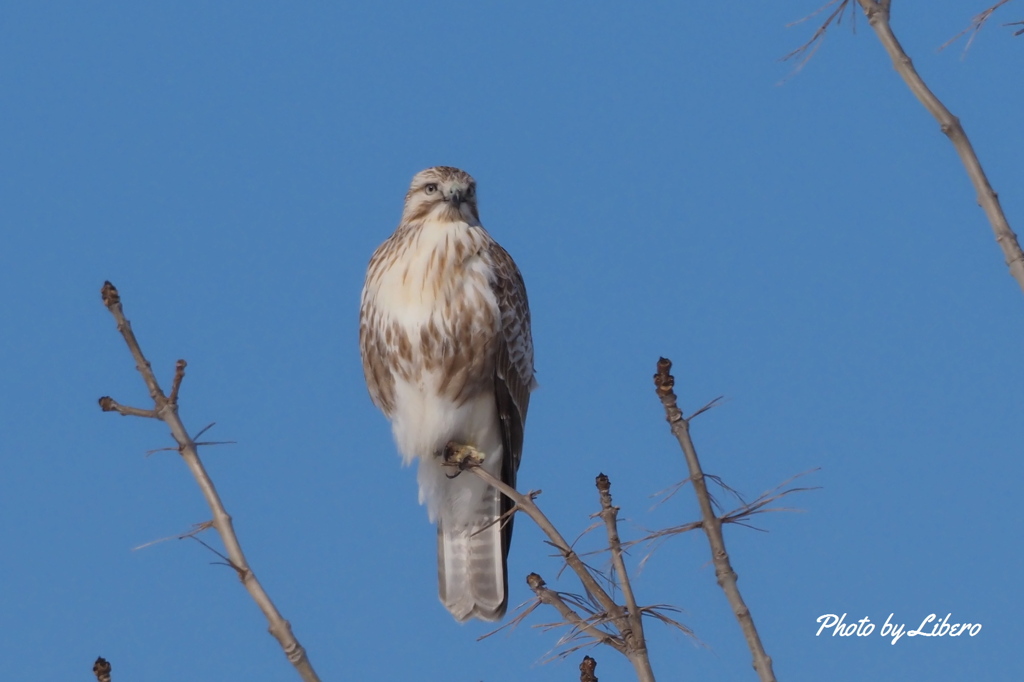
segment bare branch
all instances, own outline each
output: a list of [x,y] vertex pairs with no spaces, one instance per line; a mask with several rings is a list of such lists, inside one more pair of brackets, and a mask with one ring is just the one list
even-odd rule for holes
[[723,515],[720,520],[724,523],[739,523],[744,519],[757,514],[775,511],[797,511],[790,508],[771,508],[767,506],[782,498],[794,493],[803,492],[820,489],[819,486],[785,488],[789,483],[796,479],[812,473],[819,469],[813,469],[793,476],[772,489],[763,493],[750,503],[745,503],[741,506]]
[[179,359],[176,364],[176,370],[172,382],[172,387],[168,399],[171,404],[177,405],[178,399],[178,395],[181,384],[185,374],[185,369],[188,363],[183,359]]
[[939,51],[943,50],[969,32],[971,34],[964,48],[963,52],[965,55],[978,33],[994,12],[1003,5],[1007,4],[1011,0],[998,0],[994,5],[983,11],[973,17],[969,26],[951,38],[945,43],[939,47]]
[[598,582],[584,564],[579,556],[545,515],[541,511],[530,495],[524,495],[493,476],[482,467],[467,462],[467,469],[497,489],[516,504],[517,508],[528,515],[548,537],[551,544],[558,549],[566,562],[576,573],[587,592],[592,595],[609,615],[616,619],[624,619],[624,614],[621,608]]
[[151,541],[135,547],[132,551],[138,551],[169,540],[178,540],[190,537],[193,537],[206,530],[214,527],[213,521],[205,521],[198,524],[194,524],[192,529],[188,532]]
[[586,634],[597,643],[607,644],[621,653],[627,654],[626,645],[621,639],[599,629],[593,624],[584,619],[565,602],[563,594],[547,588],[543,579],[537,573],[532,573],[527,576],[528,584],[541,603],[549,605],[556,609],[565,621],[575,629]]
[[656,605],[652,606],[646,606],[641,608],[641,614],[655,618],[665,624],[678,629],[695,640],[699,644],[706,646],[697,639],[695,633],[688,627],[674,619],[666,615],[664,611],[680,612],[680,609],[667,605]]
[[753,657],[753,666],[762,682],[775,682],[771,659],[765,651],[751,614],[742,597],[737,585],[737,576],[732,567],[726,548],[720,520],[715,514],[702,469],[689,432],[689,424],[677,404],[677,398],[674,392],[674,378],[670,373],[672,362],[662,357],[658,362],[654,381],[657,394],[662,403],[671,429],[684,453],[694,490],[701,510],[702,520],[701,527],[708,538],[718,583],[724,592],[744,635]]
[[[712,480],[731,492],[741,501],[740,506],[719,516],[721,523],[733,523],[757,530],[761,530],[746,523],[747,518],[759,514],[780,511],[802,511],[794,508],[767,506],[778,500],[793,493],[804,492],[819,489],[818,486],[785,488],[792,481],[818,470],[813,469],[791,477],[774,488],[763,493],[750,503],[745,502],[738,492],[728,486],[718,478],[705,473],[703,478]],[[648,532],[644,537],[623,543],[623,547],[631,547],[642,543],[652,547],[641,561],[642,566],[653,552],[655,547],[668,537],[692,531],[703,527],[703,521],[701,520]],[[681,487],[682,483],[675,486]]]
[[656,541],[668,536],[677,535],[699,529],[703,527],[703,521],[695,521],[654,531],[649,531],[647,535],[641,538],[627,542],[625,546],[630,547],[643,543],[652,544]]
[[[642,615],[638,607],[624,562],[622,548],[618,532],[617,522],[618,508],[613,506],[610,490],[610,479],[602,473],[596,479],[596,486],[599,492],[601,508],[600,516],[605,523],[614,570],[626,601],[627,615],[629,630],[623,633],[623,637],[634,654],[642,659],[648,669],[650,668],[642,622]],[[649,673],[653,679],[653,670]]]
[[718,406],[724,398],[724,396],[718,396],[697,410],[690,417],[686,418],[691,421],[701,414]]
[[213,514],[212,524],[219,534],[224,545],[229,565],[237,571],[241,581],[268,621],[270,633],[276,638],[288,658],[305,682],[319,682],[319,678],[313,668],[304,649],[292,633],[290,623],[283,618],[249,566],[233,528],[232,521],[198,455],[197,446],[178,416],[176,400],[178,388],[184,375],[185,361],[177,363],[171,399],[164,394],[124,314],[119,294],[115,286],[107,280],[101,290],[104,304],[112,314],[154,402],[153,415],[145,414],[145,410],[123,411],[127,409],[108,398],[101,399],[100,403],[104,410],[139,416],[153,416],[164,421],[170,428],[180,453],[196,480]]
[[97,401],[103,411],[113,411],[117,412],[123,416],[132,416],[159,419],[155,410],[148,410],[122,405],[112,398],[108,396],[103,396]]
[[506,628],[510,630],[514,629],[522,623],[528,615],[541,605],[541,601],[537,598],[535,598],[522,604],[517,608],[518,613],[514,618],[497,628],[478,637],[476,641],[481,641],[488,638]]
[[788,28],[804,22],[826,10],[834,5],[838,5],[827,17],[814,33],[808,41],[782,57],[779,61],[787,61],[798,56],[802,57],[795,68],[797,72],[809,61],[821,46],[828,29],[832,23],[841,24],[844,14],[850,6],[850,0],[829,0],[826,4],[803,18],[787,25]]
[[892,30],[887,2],[880,3],[875,0],[857,0],[868,18],[869,23],[892,60],[895,69],[915,96],[940,124],[940,129],[951,141],[977,193],[977,199],[992,227],[996,240],[1003,252],[1005,262],[1018,285],[1024,290],[1024,255],[1003,211],[996,193],[991,186],[979,160],[960,122],[931,91],[917,72]]
[[204,427],[192,437],[196,439],[206,432],[214,426],[215,426],[216,422],[212,422]]
[[[461,469],[470,471],[498,490],[514,503],[513,509],[526,513],[549,538],[549,543],[558,549],[567,565],[576,573],[586,592],[583,596],[549,590],[539,575],[532,573],[527,580],[540,602],[551,606],[559,612],[563,620],[547,627],[571,626],[570,632],[561,638],[557,646],[574,643],[582,635],[589,637],[592,642],[579,644],[559,653],[563,657],[586,646],[598,643],[608,644],[629,658],[640,682],[655,682],[643,635],[642,619],[643,608],[637,606],[628,579],[622,557],[616,522],[617,510],[611,505],[610,484],[604,475],[598,476],[597,483],[602,502],[602,517],[608,530],[615,571],[618,581],[610,580],[612,587],[618,584],[626,595],[628,605],[625,609],[614,600],[596,578],[599,573],[588,567],[573,548],[534,503],[534,493],[524,495],[496,478],[480,466],[481,461],[470,458],[453,464]],[[604,625],[613,626],[618,632],[617,636],[603,629]],[[586,618],[579,611],[589,613]]]

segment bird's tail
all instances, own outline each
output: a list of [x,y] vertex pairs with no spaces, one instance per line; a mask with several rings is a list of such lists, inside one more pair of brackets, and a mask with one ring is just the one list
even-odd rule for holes
[[498,621],[506,612],[508,598],[506,557],[507,549],[503,536],[500,492],[488,486],[480,502],[478,513],[470,515],[471,523],[449,518],[443,512],[438,520],[438,571],[440,600],[459,623],[475,617],[487,621]]

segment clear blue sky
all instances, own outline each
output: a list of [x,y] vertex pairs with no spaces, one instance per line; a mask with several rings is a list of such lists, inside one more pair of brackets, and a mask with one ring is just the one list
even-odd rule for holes
[[[776,60],[806,39],[814,25],[785,26],[818,7],[813,3],[514,3],[7,3],[0,26],[0,269],[4,390],[0,392],[0,656],[11,679],[88,680],[97,654],[112,660],[115,680],[297,680],[234,574],[195,542],[173,541],[131,551],[210,518],[197,488],[174,453],[144,454],[172,443],[163,424],[100,413],[99,395],[142,406],[147,394],[98,294],[104,278],[117,284],[143,346],[165,382],[179,356],[189,361],[181,412],[193,432],[216,421],[208,438],[239,442],[203,452],[254,567],[326,680],[572,680],[580,658],[539,666],[555,638],[528,626],[478,642],[487,625],[457,625],[437,601],[433,530],[417,501],[414,471],[401,468],[386,422],[367,399],[356,344],[358,298],[368,255],[396,226],[409,178],[427,165],[458,165],[477,177],[483,223],[516,258],[529,286],[540,388],[531,404],[520,484],[544,490],[540,502],[568,537],[589,526],[597,472],[609,474],[627,535],[697,518],[689,491],[653,511],[651,496],[686,476],[650,383],[659,354],[675,360],[680,398],[690,411],[721,394],[728,400],[693,425],[705,467],[751,497],[808,468],[820,490],[789,501],[805,511],[760,519],[764,533],[731,527],[727,537],[740,581],[781,680],[1022,680],[1022,442],[1024,297],[1010,278],[954,151],[896,75],[865,21],[842,25],[800,73]],[[935,50],[988,3],[895,1],[894,25],[921,72],[967,127],[1012,224],[1024,231],[1024,91],[1020,89],[1024,43],[998,24],[1022,18],[1015,3],[1002,10],[968,53]],[[692,534],[663,544],[635,583],[640,602],[676,604],[705,647],[653,624],[647,629],[658,679],[753,680],[748,652],[715,581],[703,537]],[[917,624],[931,612],[984,625],[975,638],[815,638],[820,614]],[[511,557],[512,605],[528,600],[525,574],[535,570],[560,589],[577,592],[528,520],[518,521]],[[630,679],[631,669],[613,651],[596,651],[601,680]]]

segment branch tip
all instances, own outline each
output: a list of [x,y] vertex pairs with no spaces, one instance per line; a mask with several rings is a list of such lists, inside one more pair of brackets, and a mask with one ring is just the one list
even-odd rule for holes
[[123,416],[133,416],[147,418],[159,418],[156,410],[148,410],[122,405],[111,397],[104,396],[97,400],[102,410],[108,412],[116,412]]
[[173,405],[177,405],[177,402],[180,386],[185,375],[185,369],[187,366],[187,362],[183,359],[179,359],[176,363],[174,376],[170,393],[168,400]]
[[[762,682],[775,682],[770,659],[767,655],[758,634],[752,617],[736,585],[737,577],[730,563],[722,531],[722,522],[715,513],[713,499],[708,490],[706,479],[689,431],[689,422],[683,417],[672,389],[674,380],[670,373],[671,362],[664,357],[658,360],[655,384],[672,433],[676,438],[684,455],[693,489],[701,510],[701,521],[699,526],[707,537],[718,583],[724,593],[743,632],[753,658],[753,665]],[[624,591],[629,583],[624,582]]]
[[[167,424],[182,456],[197,482],[213,514],[213,526],[217,529],[226,551],[217,555],[224,557],[226,564],[235,570],[247,590],[268,621],[270,634],[276,639],[304,682],[319,682],[319,678],[312,666],[304,649],[292,633],[290,624],[283,617],[250,568],[233,527],[232,521],[210,477],[198,456],[197,445],[189,435],[177,412],[175,403],[187,362],[181,359],[176,363],[171,400],[163,393],[124,313],[118,290],[107,280],[101,290],[102,300],[116,321],[118,330],[126,343],[153,401],[154,409],[145,410],[119,404],[111,397],[105,396],[98,401],[104,411],[115,411],[121,414],[159,419]],[[192,534],[193,539],[205,545],[203,541]],[[108,678],[99,678],[101,682],[110,682]]]
[[[1011,275],[1024,291],[1024,254],[974,149],[960,122],[931,90],[913,66],[912,62],[890,26],[888,12],[889,0],[857,0],[869,18],[869,23],[893,63],[894,68],[914,95],[941,126],[957,153],[977,194],[977,199],[991,226]],[[990,9],[994,10],[1007,0],[1000,0]]]
[[660,398],[665,398],[673,394],[674,382],[674,378],[670,373],[672,366],[671,360],[663,357],[658,359],[657,367],[657,371],[654,377],[654,381],[657,393]]
[[580,682],[598,682],[595,672],[596,670],[596,660],[588,655],[584,657],[579,667],[580,671]]
[[111,682],[111,673],[112,667],[109,661],[108,661],[102,657],[98,657],[95,662],[92,670],[98,681],[99,682]]
[[109,281],[105,281],[101,290],[101,294],[104,305],[109,308],[120,303],[120,298],[119,293],[115,286]]

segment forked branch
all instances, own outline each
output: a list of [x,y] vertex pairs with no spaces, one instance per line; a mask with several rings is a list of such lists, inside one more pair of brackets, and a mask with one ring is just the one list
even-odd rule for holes
[[911,91],[938,122],[943,133],[949,138],[966,170],[977,194],[977,199],[992,227],[1008,268],[1020,287],[1024,291],[1024,254],[999,202],[998,196],[991,186],[971,143],[960,122],[931,91],[917,72],[891,28],[889,0],[858,0],[868,19],[869,23],[891,59],[895,69],[903,79]]
[[179,452],[195,478],[213,514],[212,524],[219,534],[231,566],[237,573],[241,581],[268,621],[270,633],[277,639],[288,659],[296,668],[304,682],[319,682],[319,678],[313,668],[304,649],[292,633],[290,623],[283,618],[249,566],[233,528],[232,521],[198,455],[197,445],[179,418],[177,406],[178,393],[184,376],[186,364],[183,360],[178,360],[169,398],[162,390],[125,316],[117,289],[108,280],[101,290],[103,302],[113,316],[153,400],[153,409],[141,409],[122,405],[110,397],[102,397],[99,402],[103,411],[115,411],[125,416],[135,416],[160,419],[169,426]]
[[630,630],[626,637],[627,641],[632,640],[633,648],[643,648],[646,657],[646,648],[641,609],[638,607],[623,557],[623,550],[617,527],[617,520],[619,508],[612,505],[609,478],[602,473],[596,478],[596,485],[599,492],[601,507],[600,516],[605,523],[612,563],[618,584],[626,601],[626,615]]
[[733,569],[726,549],[722,528],[722,520],[715,513],[703,471],[689,432],[689,423],[677,405],[677,398],[674,392],[674,378],[670,373],[672,362],[665,358],[660,358],[654,380],[657,394],[662,403],[672,431],[684,453],[689,472],[689,479],[695,492],[701,512],[700,526],[708,538],[717,580],[725,595],[742,630],[753,658],[753,666],[762,682],[775,682],[771,659],[766,652],[760,639],[752,616],[741,595],[737,585],[737,575]]
[[803,18],[787,25],[789,27],[805,22],[831,8],[831,12],[827,15],[813,34],[806,42],[782,57],[779,61],[787,61],[796,57],[800,57],[796,70],[801,69],[814,55],[821,46],[829,28],[833,23],[841,24],[844,16],[849,8],[850,0],[828,0],[827,3]]
[[[866,16],[871,27],[891,59],[895,69],[914,95],[939,124],[941,130],[950,140],[964,167],[977,195],[977,200],[990,224],[1011,275],[1024,291],[1024,254],[1003,210],[996,193],[990,183],[967,135],[957,117],[953,115],[924,82],[893,32],[890,22],[891,0],[856,0]],[[841,4],[816,32],[810,41],[790,55],[802,52],[819,40],[834,18],[852,0],[838,0]],[[1008,0],[1002,0],[975,17],[971,27],[976,32],[994,11]],[[831,6],[837,0],[832,0],[826,7]]]
[[[940,46],[939,51],[944,49],[965,35],[971,33],[964,48],[964,53],[968,50],[980,31],[994,13],[1001,7],[1012,0],[998,0],[996,3],[974,16],[971,21],[969,26]],[[1007,26],[1018,24],[1023,22],[1015,22],[1011,24],[1003,24]],[[1013,35],[1020,35],[1023,31],[1016,31]]]
[[533,572],[526,579],[539,602],[552,606],[562,615],[562,625],[567,625],[572,629],[562,642],[575,642],[580,634],[595,643],[607,645],[623,654],[630,660],[640,682],[655,682],[650,662],[641,620],[645,613],[690,634],[690,630],[660,613],[666,608],[658,606],[638,607],[624,564],[617,526],[617,509],[612,504],[609,479],[601,473],[596,480],[602,507],[600,514],[606,527],[615,575],[613,582],[623,591],[627,602],[624,607],[616,602],[573,548],[534,502],[535,493],[524,495],[493,476],[475,461],[467,460],[459,465],[478,476],[514,502],[513,512],[520,511],[526,513],[548,537],[549,543],[559,551],[567,565],[575,572],[590,598],[586,599],[549,589],[541,577]]

